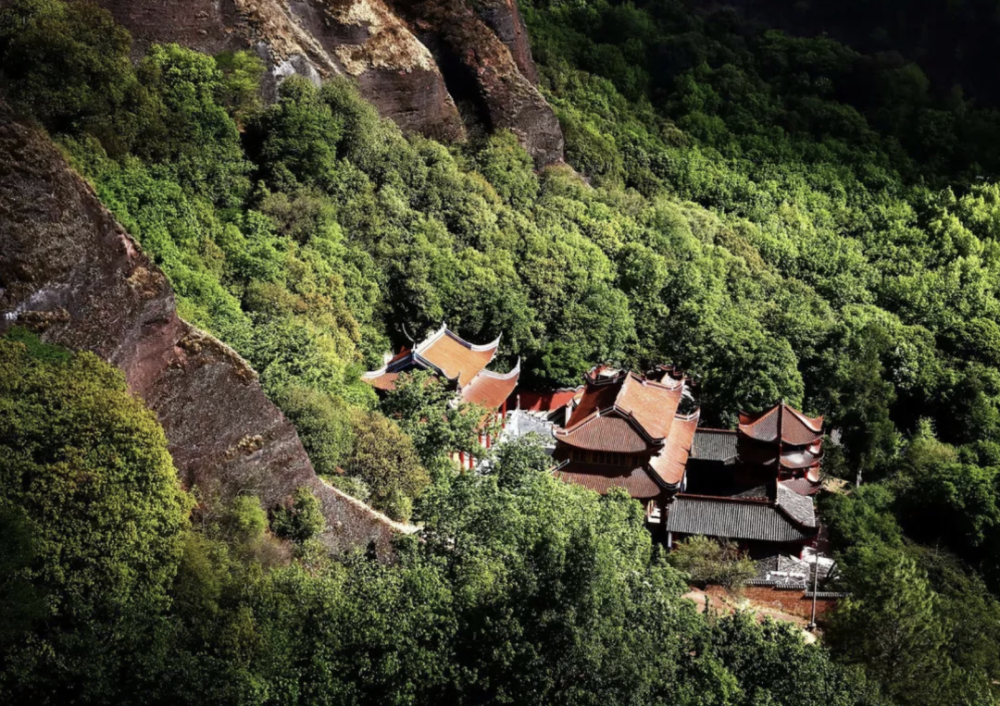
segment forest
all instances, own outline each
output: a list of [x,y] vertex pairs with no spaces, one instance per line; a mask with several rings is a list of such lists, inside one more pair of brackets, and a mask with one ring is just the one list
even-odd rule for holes
[[[764,2],[752,13],[680,0],[520,0],[545,93],[566,137],[566,164],[537,170],[513,134],[501,131],[453,146],[403,134],[360,97],[350,79],[284,81],[275,103],[261,101],[262,62],[249,52],[209,56],[175,45],[154,45],[137,60],[130,35],[102,9],[60,0],[18,0],[0,12],[0,95],[23,116],[45,129],[107,207],[169,276],[182,317],[231,345],[259,373],[264,389],[296,426],[318,474],[393,518],[421,523],[421,537],[400,539],[396,564],[384,565],[363,554],[333,560],[314,541],[323,523],[308,493],[280,512],[244,495],[216,512],[178,485],[162,430],[114,369],[93,356],[48,345],[21,328],[0,339],[0,695],[5,703],[158,704],[471,704],[994,705],[1000,696],[1000,113],[980,74],[949,64],[890,24],[876,39],[843,11],[829,37],[811,30],[826,21],[819,0],[772,25]],[[761,410],[781,399],[826,419],[839,432],[823,470],[860,487],[823,505],[847,592],[820,645],[805,645],[791,627],[741,616],[700,615],[685,598],[686,579],[648,538],[640,508],[624,495],[600,496],[553,479],[541,449],[529,441],[495,448],[488,473],[457,475],[446,454],[476,448],[477,409],[451,406],[445,388],[419,375],[380,402],[358,375],[379,366],[382,354],[444,322],[471,341],[502,340],[500,368],[522,358],[522,380],[537,388],[574,384],[597,361],[637,368],[676,362],[696,378],[705,424],[731,427],[739,410]]]

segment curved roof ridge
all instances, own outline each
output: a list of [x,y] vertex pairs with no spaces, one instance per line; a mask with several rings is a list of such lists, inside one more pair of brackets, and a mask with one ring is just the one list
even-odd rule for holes
[[780,405],[774,405],[774,406],[756,413],[747,412],[741,409],[738,414],[740,419],[739,424],[742,425],[751,424],[762,420],[775,413]]
[[498,380],[509,380],[519,376],[521,371],[520,369],[521,359],[519,355],[516,365],[508,373],[500,373],[484,369],[479,372],[476,377],[483,376]]
[[786,409],[791,412],[803,423],[813,431],[820,433],[822,430],[822,425],[824,417],[821,415],[817,417],[809,417],[802,412],[789,405],[785,404]]
[[414,354],[418,354],[427,348],[448,332],[449,330],[446,323],[442,322],[441,327],[424,339],[421,343],[414,346],[413,351]]
[[615,412],[623,418],[631,423],[634,428],[648,441],[652,444],[656,444],[665,440],[669,434],[662,437],[653,437],[632,411],[619,406],[617,404],[608,410]]
[[719,496],[699,494],[681,493],[677,493],[676,498],[700,501],[718,502],[760,505],[775,507],[774,502],[768,498],[760,497]]
[[463,339],[449,330],[448,333],[454,336],[459,341],[467,345],[472,350],[478,352],[484,352],[490,350],[496,351],[499,347],[502,337],[502,333],[495,339],[491,342],[484,344],[473,344]]
[[600,410],[596,410],[583,419],[579,422],[570,427],[556,427],[553,433],[558,434],[567,435],[579,430],[579,429],[593,421],[602,417]]
[[366,379],[379,377],[387,373],[388,366],[387,365],[377,370],[367,371],[361,374],[361,379]]

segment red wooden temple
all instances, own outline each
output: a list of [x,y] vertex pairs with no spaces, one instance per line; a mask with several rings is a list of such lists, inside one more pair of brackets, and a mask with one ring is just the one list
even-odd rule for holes
[[678,491],[684,479],[687,461],[699,419],[699,410],[695,408],[687,391],[687,380],[670,368],[661,367],[645,375],[598,366],[585,376],[585,386],[564,426],[555,428],[556,447],[553,455],[559,463],[555,473],[562,479],[605,494],[613,488],[623,488],[633,497],[643,502],[648,518],[660,517],[665,501]]
[[678,539],[696,534],[734,540],[753,555],[767,556],[777,551],[797,554],[816,539],[819,529],[812,496],[819,490],[824,418],[810,417],[782,402],[759,413],[740,413],[737,430],[696,428],[700,417],[685,376],[675,368],[662,366],[643,375],[599,366],[588,373],[582,388],[547,394],[520,391],[515,397],[519,410],[554,422],[556,476],[605,495],[613,488],[622,488],[645,506],[648,525],[670,545]]
[[[383,394],[393,389],[400,374],[420,370],[429,370],[446,380],[465,401],[477,404],[489,410],[494,417],[502,421],[506,413],[506,401],[516,387],[520,373],[520,362],[509,373],[497,373],[485,369],[496,356],[500,341],[499,337],[488,344],[478,345],[468,342],[442,324],[440,328],[411,349],[405,347],[387,360],[383,368],[362,374],[362,379]],[[477,459],[464,452],[455,452],[454,457],[464,469],[472,469]],[[493,443],[492,435],[484,431],[479,442],[488,449]]]

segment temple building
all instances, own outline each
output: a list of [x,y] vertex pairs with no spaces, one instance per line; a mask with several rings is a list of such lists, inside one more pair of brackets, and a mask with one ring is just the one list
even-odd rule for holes
[[820,481],[820,466],[822,458],[823,417],[812,418],[782,402],[767,410],[756,414],[740,413],[738,428],[734,430],[699,428],[694,440],[689,466],[687,491],[692,493],[735,494],[774,480],[782,481],[799,480],[794,486],[805,490],[816,490]]
[[644,505],[648,522],[658,522],[668,498],[678,491],[683,483],[688,458],[699,419],[699,411],[694,405],[685,379],[672,368],[661,367],[645,375],[598,366],[585,376],[585,385],[567,406],[565,423],[554,428],[556,475],[563,480],[584,486],[603,495],[613,488],[622,488]]
[[[502,423],[507,413],[507,399],[513,392],[520,376],[520,361],[509,373],[497,373],[485,369],[496,356],[500,341],[499,337],[491,343],[479,345],[468,342],[443,325],[420,343],[410,348],[405,347],[387,360],[383,368],[365,373],[360,377],[382,394],[393,389],[400,374],[413,371],[428,370],[443,378],[464,401],[477,404],[485,408]],[[463,452],[455,452],[454,457],[463,468],[472,469],[477,460]],[[490,448],[494,440],[491,434],[485,431],[480,435],[480,445]]]
[[736,430],[698,428],[699,411],[692,398],[690,381],[676,368],[663,366],[643,375],[599,366],[586,375],[584,386],[545,393],[520,391],[511,397],[512,427],[551,430],[556,477],[603,494],[621,487],[645,506],[648,528],[669,546],[686,536],[699,535],[732,541],[755,558],[779,555],[799,556],[806,547],[816,543],[820,530],[812,496],[819,491],[823,417],[811,418],[783,402],[761,413],[741,413]]
[[822,417],[812,418],[782,402],[772,408],[756,414],[741,413],[736,430],[699,429],[694,438],[683,490],[669,506],[664,524],[668,546],[685,536],[702,535],[735,541],[753,556],[768,556],[777,552],[798,555],[806,545],[816,542],[819,528],[815,515],[813,497],[819,490],[823,440]]

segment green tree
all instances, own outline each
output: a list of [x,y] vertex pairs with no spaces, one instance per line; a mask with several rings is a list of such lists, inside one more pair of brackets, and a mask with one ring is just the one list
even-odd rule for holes
[[845,582],[851,593],[838,607],[830,626],[829,639],[837,655],[846,662],[865,666],[866,670],[883,685],[890,696],[908,703],[937,703],[945,682],[943,678],[949,665],[942,657],[947,638],[946,629],[939,615],[939,599],[929,585],[925,574],[912,559],[890,548],[879,546],[859,546],[851,551],[841,565]]
[[296,386],[282,391],[278,398],[278,404],[293,423],[316,471],[320,475],[335,476],[349,455],[353,446],[352,413],[348,405],[339,399],[306,387]]
[[65,3],[58,0],[18,0],[0,11],[0,57],[8,98],[14,105],[38,118],[48,129],[56,133],[84,132],[96,136],[110,153],[121,155],[130,149],[146,122],[157,115],[131,67],[131,39],[127,31],[115,23],[110,13],[90,3]]
[[113,695],[133,678],[125,675],[142,668],[135,657],[151,647],[159,618],[170,606],[169,589],[180,559],[181,537],[192,501],[180,488],[161,427],[142,403],[127,392],[122,374],[90,353],[79,353],[64,361],[32,357],[25,345],[0,339],[0,500],[8,511],[19,511],[31,521],[34,557],[13,574],[45,596],[45,614],[34,622],[31,639],[7,646],[0,690],[15,699],[56,689],[93,700],[115,700]]
[[405,521],[411,516],[413,501],[421,495],[430,482],[427,472],[422,465],[412,440],[391,420],[376,412],[359,412],[355,413],[352,422],[354,444],[344,465],[347,476],[361,480],[370,494],[368,499],[374,507],[385,512],[395,519]]
[[[298,543],[303,543],[311,539],[323,531],[325,527],[325,521],[319,499],[307,487],[301,487],[295,491],[291,503],[287,506],[279,507],[273,511],[272,526],[277,535],[290,539]],[[244,524],[249,520],[244,519]]]
[[669,563],[675,568],[687,574],[693,582],[718,584],[733,592],[739,592],[745,583],[756,575],[756,565],[746,554],[740,553],[735,544],[706,537],[694,536],[677,543],[668,556]]
[[382,411],[391,418],[397,421],[401,429],[411,437],[423,463],[427,465],[452,452],[462,451],[479,457],[483,455],[478,439],[480,429],[487,418],[487,411],[476,405],[456,399],[457,395],[449,385],[433,372],[419,371],[400,375],[397,379],[394,389],[387,394],[381,404]]

